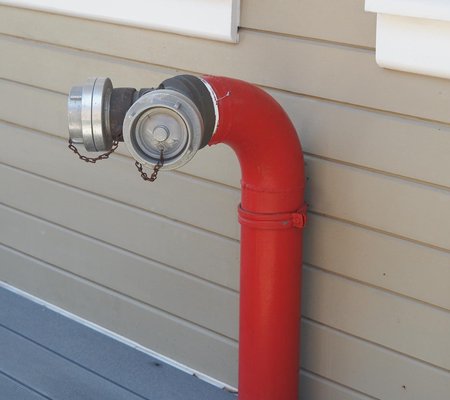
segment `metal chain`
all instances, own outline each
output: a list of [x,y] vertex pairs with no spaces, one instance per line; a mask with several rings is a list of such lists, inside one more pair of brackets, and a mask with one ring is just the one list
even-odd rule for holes
[[159,171],[163,166],[164,164],[163,149],[161,149],[160,156],[160,158],[155,166],[154,166],[152,174],[151,173],[150,178],[147,173],[143,172],[143,165],[137,161],[136,160],[135,165],[139,172],[143,180],[152,182],[156,180]]
[[69,139],[69,144],[68,148],[71,150],[82,160],[89,163],[95,163],[100,160],[103,160],[108,159],[111,154],[118,148],[119,142],[115,139],[112,143],[112,148],[107,152],[98,156],[93,158],[80,154],[78,150],[74,145],[71,139]]
[[[115,139],[112,144],[112,148],[107,152],[98,156],[93,158],[80,154],[78,150],[74,145],[71,139],[69,139],[69,144],[68,148],[71,150],[82,160],[89,163],[95,163],[100,160],[108,159],[111,154],[118,148],[119,142]],[[152,182],[156,180],[159,171],[163,166],[164,164],[163,149],[161,149],[160,158],[154,167],[152,173],[149,178],[148,174],[143,171],[143,165],[136,160],[135,165],[139,172],[143,180]]]

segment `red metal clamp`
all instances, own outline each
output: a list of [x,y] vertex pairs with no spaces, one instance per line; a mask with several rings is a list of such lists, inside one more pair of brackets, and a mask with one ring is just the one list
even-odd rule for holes
[[276,213],[272,214],[256,213],[245,210],[240,206],[238,210],[239,214],[239,222],[244,225],[260,229],[289,229],[293,227],[301,229],[306,225],[307,217],[307,208],[305,203],[300,209],[292,213]]

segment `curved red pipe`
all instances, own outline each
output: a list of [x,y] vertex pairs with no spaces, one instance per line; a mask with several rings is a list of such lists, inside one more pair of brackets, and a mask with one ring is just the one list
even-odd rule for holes
[[302,150],[295,128],[280,105],[264,91],[246,82],[228,78],[205,76],[204,80],[209,84],[216,98],[218,125],[209,145],[224,143],[233,148],[238,157],[242,172],[242,197],[239,209],[239,219],[241,226],[240,330],[239,335],[239,400],[298,400],[300,336],[300,301],[301,283],[302,229],[306,220],[306,212],[304,204],[304,166]]

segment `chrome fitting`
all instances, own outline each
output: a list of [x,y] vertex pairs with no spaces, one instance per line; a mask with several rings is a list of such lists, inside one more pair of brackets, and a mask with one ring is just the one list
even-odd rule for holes
[[204,130],[203,121],[199,111],[193,102],[186,96],[176,91],[168,89],[157,89],[142,96],[130,107],[124,119],[123,130],[124,141],[130,153],[138,162],[152,166],[157,165],[162,149],[164,158],[164,165],[161,169],[169,170],[179,168],[190,160],[200,147],[203,140]]
[[75,86],[70,91],[68,101],[68,125],[70,138],[74,144],[84,144],[87,151],[100,151],[109,150],[112,145],[112,137],[109,124],[110,119],[109,115],[110,99],[113,88],[110,78],[89,78],[83,86]]

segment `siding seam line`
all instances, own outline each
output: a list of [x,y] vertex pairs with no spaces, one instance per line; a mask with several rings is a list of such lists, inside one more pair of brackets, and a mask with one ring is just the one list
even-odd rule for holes
[[353,49],[366,52],[373,53],[375,56],[375,48],[368,46],[353,44],[352,43],[335,41],[328,39],[321,38],[310,36],[306,36],[298,34],[293,33],[281,32],[274,31],[266,29],[254,28],[246,26],[240,26],[240,31],[245,31],[257,33],[263,35],[285,37],[290,39],[303,41],[306,42],[313,42],[331,47],[341,47],[345,49]]
[[[179,275],[188,279],[192,279],[194,280],[224,291],[236,294],[240,292],[232,288],[225,286],[188,272],[177,268],[171,265],[137,254],[127,249],[126,249],[72,229],[66,226],[58,224],[27,212],[13,207],[4,203],[0,202],[0,208],[6,209],[9,214],[16,213],[41,223],[47,224],[67,232],[82,239],[98,243],[108,248],[113,248],[127,257],[139,259],[147,263],[154,264],[156,268],[161,270],[168,269]],[[17,249],[16,250],[25,254],[29,254]],[[36,257],[34,257],[44,262],[47,262]],[[6,248],[11,246],[5,244]]]
[[[181,73],[186,73],[196,75],[200,75],[207,74],[207,71],[197,71],[175,67],[163,64],[157,64],[111,54],[109,53],[101,53],[96,51],[49,42],[41,40],[4,33],[0,33],[0,41],[3,37],[12,41],[30,42],[34,43],[36,47],[51,49],[53,51],[65,51],[71,53],[84,53],[91,57],[103,58],[110,62],[122,61],[123,65],[132,64],[136,64],[144,66],[148,68],[150,66],[164,71],[163,74],[173,75]],[[380,109],[359,104],[347,102],[329,98],[317,96],[306,93],[290,91],[286,89],[260,84],[255,84],[263,88],[314,99],[363,110],[409,119],[450,126],[450,122],[441,121],[393,111]],[[39,88],[46,89],[45,87],[34,86]],[[60,93],[51,89],[47,90]]]
[[307,376],[310,375],[314,377],[318,378],[318,380],[322,380],[327,381],[346,390],[350,392],[352,392],[358,395],[361,395],[367,398],[367,400],[383,400],[372,396],[364,392],[362,392],[356,389],[339,382],[323,376],[308,369],[303,367],[299,370],[304,373],[303,374]]
[[[238,341],[234,340],[191,322],[175,316],[145,303],[138,301],[131,297],[103,286],[98,283],[94,283],[77,275],[60,269],[60,268],[23,253],[6,245],[0,244],[0,248],[4,248],[25,258],[29,258],[39,264],[43,264],[44,267],[57,270],[61,274],[82,282],[84,281],[88,282],[94,287],[96,286],[107,292],[118,295],[116,297],[127,299],[131,301],[131,303],[137,303],[146,308],[153,309],[162,314],[166,314],[187,324],[195,326],[202,330],[219,337],[228,342],[232,346],[237,345]],[[440,371],[450,375],[450,370],[402,352],[384,345],[332,326],[322,322],[317,321],[309,317],[302,315],[301,320],[307,323],[317,326],[322,327],[340,334],[381,349],[388,352],[392,353]]]
[[[234,243],[239,243],[238,239],[234,239],[215,232],[163,216],[110,198],[57,181],[51,179],[13,166],[2,162],[0,162],[0,166],[19,171],[25,174],[33,176],[39,179],[46,180],[55,184],[56,185],[64,186],[76,191],[83,193],[89,196],[103,198],[105,201],[115,203],[127,208],[135,210],[139,212],[151,214],[156,218],[162,219],[177,225],[183,225],[190,229],[197,230],[204,233],[210,234],[224,240],[230,241]],[[313,214],[331,219],[375,232],[406,241],[429,248],[447,253],[450,253],[450,250],[430,243],[422,242],[418,240],[387,231],[367,225],[362,224],[355,221],[349,220],[322,212],[310,208],[308,212]]]
[[450,186],[442,185],[412,177],[391,172],[359,164],[357,164],[325,156],[315,154],[310,152],[304,151],[305,158],[309,157],[312,158],[332,163],[356,169],[361,170],[374,174],[382,175],[387,177],[405,181],[428,188],[431,188],[450,193]]
[[390,295],[399,297],[409,301],[413,303],[417,303],[420,305],[432,308],[438,311],[448,313],[450,318],[450,309],[427,302],[411,296],[406,295],[400,292],[395,291],[381,286],[378,286],[367,281],[363,281],[346,275],[341,274],[307,262],[304,262],[303,265],[307,269],[316,270],[320,271],[325,274],[331,275],[339,278],[353,282],[360,285],[384,292]]
[[439,246],[424,242],[411,238],[394,233],[353,221],[338,217],[325,213],[309,209],[308,208],[308,213],[321,217],[328,218],[332,220],[351,225],[359,228],[364,229],[380,234],[388,236],[393,238],[402,240],[427,248],[445,253],[450,254],[450,250]]
[[84,193],[89,196],[100,198],[107,202],[110,202],[129,209],[133,209],[138,212],[152,215],[157,219],[163,220],[174,225],[181,225],[189,229],[195,230],[203,234],[208,234],[216,237],[221,240],[228,241],[234,244],[239,243],[238,240],[210,230],[182,221],[138,207],[107,196],[98,194],[69,184],[58,181],[48,177],[37,174],[28,170],[19,168],[15,166],[0,161],[0,167],[12,169],[27,175],[33,176],[39,179],[48,181],[56,185],[65,187],[78,192]]
[[375,342],[366,338],[361,337],[351,333],[332,326],[322,322],[320,322],[305,316],[302,316],[302,320],[312,325],[320,326],[335,332],[342,335],[347,336],[357,341],[365,343],[383,350],[384,351],[389,352],[406,359],[410,360],[410,362],[414,362],[448,375],[450,380],[450,370],[443,367],[418,358],[416,357],[392,348],[380,343]]
[[237,340],[198,324],[192,321],[176,315],[135,298],[131,296],[110,288],[99,283],[80,276],[74,273],[65,270],[53,264],[43,261],[36,257],[27,254],[10,246],[0,243],[0,249],[5,249],[23,258],[32,260],[34,263],[39,264],[43,267],[77,281],[83,284],[87,284],[101,291],[107,292],[115,297],[144,308],[152,310],[168,319],[178,320],[184,324],[193,326],[197,329],[205,332],[205,334],[215,336],[222,341],[228,342],[229,345],[234,346],[237,344]]

